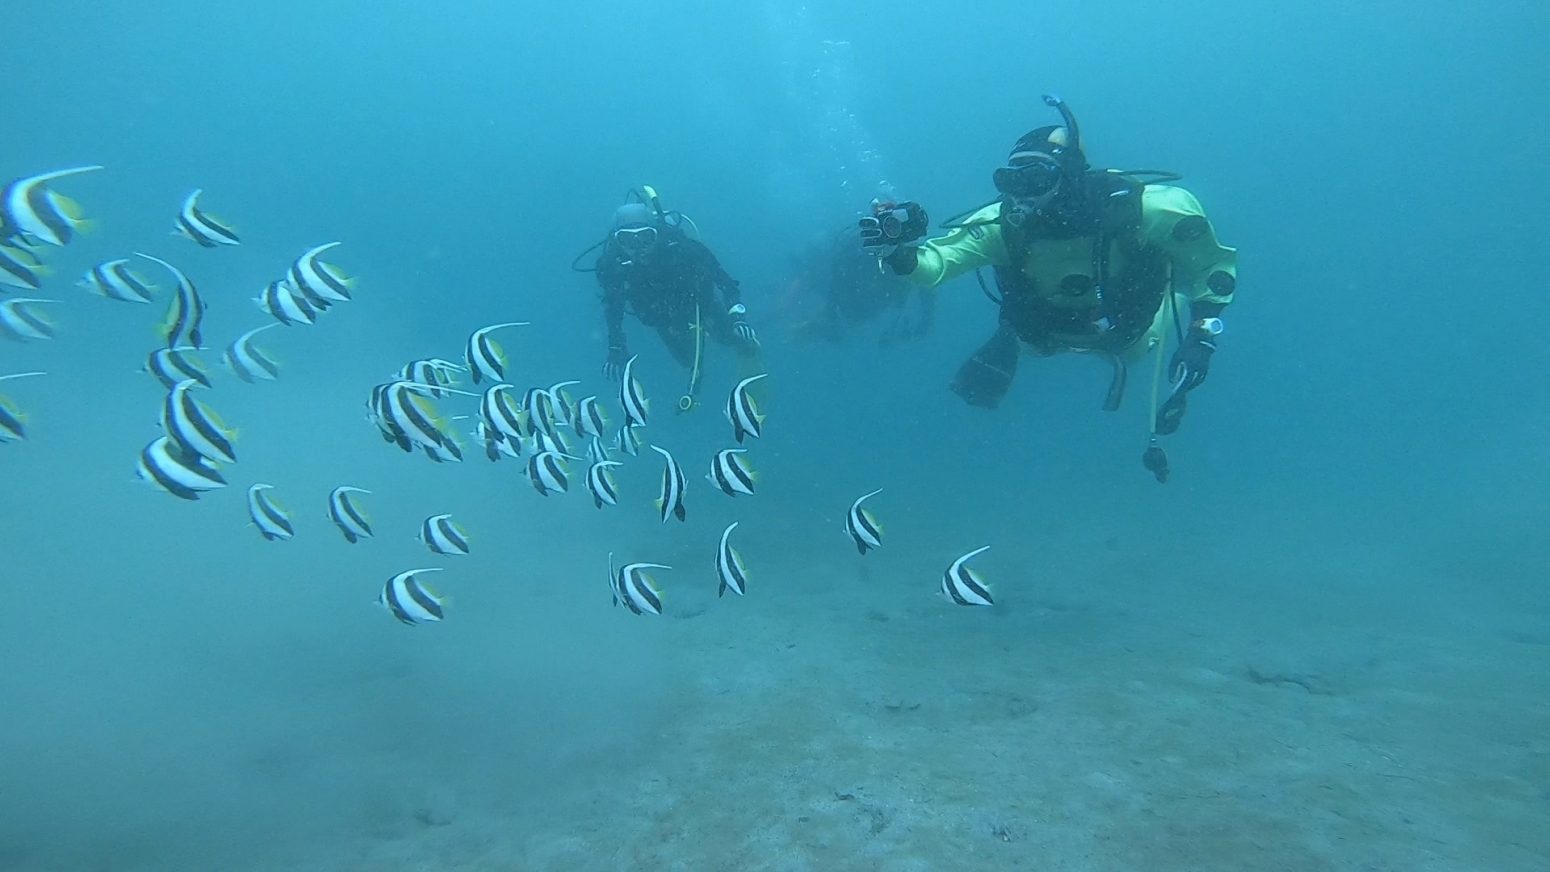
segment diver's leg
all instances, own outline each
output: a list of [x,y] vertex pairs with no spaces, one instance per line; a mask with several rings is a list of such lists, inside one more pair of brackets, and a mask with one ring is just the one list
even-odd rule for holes
[[996,408],[1009,389],[1016,372],[1021,343],[1014,329],[1002,320],[992,335],[958,370],[950,386],[951,390],[969,404],[984,408]]

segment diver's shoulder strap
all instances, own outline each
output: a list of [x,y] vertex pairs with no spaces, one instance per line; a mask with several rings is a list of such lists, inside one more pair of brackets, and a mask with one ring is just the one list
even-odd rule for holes
[[1149,186],[1146,182],[1135,178],[1122,171],[1109,169],[1098,172],[1094,196],[1101,198],[1101,231],[1108,234],[1117,235],[1138,230],[1141,224],[1144,195]]

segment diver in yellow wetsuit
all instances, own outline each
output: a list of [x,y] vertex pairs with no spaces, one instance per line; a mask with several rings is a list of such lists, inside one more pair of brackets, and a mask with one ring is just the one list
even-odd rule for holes
[[[929,223],[919,204],[873,202],[873,214],[860,220],[863,247],[894,272],[930,289],[977,267],[994,267],[1000,311],[997,330],[959,369],[951,387],[966,402],[989,409],[997,406],[1012,383],[1021,349],[1043,357],[1067,351],[1096,353],[1111,361],[1114,375],[1104,408],[1118,409],[1129,364],[1155,351],[1158,369],[1154,380],[1150,446],[1142,459],[1160,482],[1167,478],[1167,460],[1155,438],[1178,430],[1189,393],[1205,381],[1222,327],[1221,313],[1232,300],[1236,284],[1236,250],[1221,244],[1196,198],[1184,188],[1158,183],[1179,178],[1169,172],[1097,170],[1088,165],[1076,120],[1062,100],[1046,96],[1044,102],[1060,111],[1065,125],[1040,127],[1021,137],[992,179],[1001,197],[950,226],[947,235],[921,242]],[[1170,332],[1176,336],[1165,393],[1159,393],[1162,358]]]

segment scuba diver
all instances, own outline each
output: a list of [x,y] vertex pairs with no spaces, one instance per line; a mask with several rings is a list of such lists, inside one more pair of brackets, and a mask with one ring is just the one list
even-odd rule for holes
[[880,346],[921,339],[934,323],[936,294],[913,285],[906,279],[880,268],[876,260],[855,248],[851,229],[843,228],[808,247],[796,261],[795,275],[786,283],[782,308],[790,313],[796,338],[839,341],[845,333],[877,319],[886,319],[877,341]]
[[[1148,447],[1141,460],[1159,482],[1167,481],[1168,463],[1157,437],[1174,433],[1182,421],[1188,395],[1206,380],[1223,326],[1220,315],[1233,298],[1236,282],[1236,250],[1220,244],[1197,199],[1184,188],[1162,183],[1178,181],[1179,175],[1160,171],[1094,169],[1088,164],[1076,118],[1062,100],[1046,95],[1043,102],[1060,112],[1064,125],[1039,127],[1016,140],[1006,163],[991,175],[999,198],[948,223],[945,236],[923,241],[929,222],[919,204],[872,201],[872,215],[860,219],[862,248],[897,273],[928,289],[984,265],[993,267],[998,293],[984,292],[1000,306],[997,330],[958,370],[950,388],[971,405],[994,409],[1009,390],[1022,349],[1041,357],[1072,350],[1100,355],[1113,366],[1105,410],[1119,408],[1129,364],[1155,351]],[[1170,331],[1175,338],[1163,394],[1163,357]]]
[[[699,238],[698,227],[682,212],[664,210],[655,191],[648,185],[628,193],[625,203],[616,210],[608,237],[579,254],[571,266],[579,271],[596,271],[607,329],[608,349],[602,372],[617,381],[630,355],[623,327],[623,316],[627,309],[645,326],[655,328],[675,360],[691,372],[688,388],[678,404],[683,412],[693,407],[701,378],[705,335],[738,349],[740,357],[753,358],[758,352],[758,337],[748,321],[738,285]],[[577,266],[582,257],[601,246],[601,252],[592,270]]]

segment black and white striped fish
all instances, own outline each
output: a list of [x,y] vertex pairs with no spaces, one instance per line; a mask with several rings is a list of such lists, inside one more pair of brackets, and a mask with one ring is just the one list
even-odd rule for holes
[[[25,424],[27,419],[24,413],[6,396],[0,394],[0,443],[19,441],[26,438]],[[0,376],[0,381],[45,375],[44,372],[33,371]]]
[[203,190],[195,189],[185,198],[175,223],[173,233],[187,238],[203,247],[212,248],[224,245],[232,246],[240,244],[240,239],[230,224],[199,209],[197,201]]
[[32,306],[36,304],[57,302],[47,299],[18,297],[0,301],[0,335],[19,340],[37,339],[42,340],[54,338],[54,324],[39,312],[33,311]]
[[399,621],[410,626],[443,621],[445,599],[431,586],[418,580],[417,576],[424,573],[442,571],[439,567],[411,570],[393,575],[386,583],[377,601]]
[[500,454],[514,458],[521,458],[524,453],[524,440],[520,438],[504,437],[496,447]]
[[661,495],[656,503],[664,524],[671,515],[681,521],[685,520],[686,512],[683,502],[686,481],[682,468],[668,451],[653,444],[651,448],[664,456],[666,462],[664,468]]
[[616,448],[628,456],[635,457],[639,455],[640,444],[640,438],[634,426],[626,424],[619,429],[615,441]]
[[427,518],[422,522],[418,538],[432,552],[439,555],[468,555],[470,551],[469,536],[461,525],[453,520],[450,514],[439,514]]
[[753,495],[757,474],[747,464],[742,455],[747,453],[747,449],[725,449],[717,452],[712,461],[707,478],[728,496]]
[[149,354],[144,369],[157,378],[164,388],[170,390],[179,382],[185,379],[191,379],[206,387],[210,387],[211,383],[207,371],[192,354],[198,350],[190,346],[158,349]]
[[0,188],[0,240],[31,237],[56,246],[65,245],[73,239],[77,231],[84,232],[90,229],[92,223],[82,217],[80,207],[72,200],[51,190],[48,183],[68,176],[100,170],[104,167],[95,165],[71,168],[18,179]]
[[320,259],[322,254],[342,244],[338,241],[310,248],[295,260],[288,271],[286,278],[291,286],[311,303],[316,310],[325,310],[337,302],[348,302],[351,298],[350,294],[357,280],[347,275],[337,267]]
[[280,279],[267,284],[254,301],[260,309],[273,317],[282,325],[302,324],[311,325],[315,323],[320,312],[305,296],[295,291],[287,279]]
[[620,384],[620,400],[626,427],[645,426],[650,402],[645,398],[640,384],[633,374],[633,367],[638,355],[631,357],[625,365]]
[[561,427],[570,427],[574,425],[575,414],[577,405],[568,392],[567,388],[579,384],[579,381],[572,380],[555,383],[544,392],[550,397],[555,426]]
[[462,446],[450,432],[443,434],[444,438],[440,444],[423,446],[424,453],[434,462],[441,463],[457,463],[462,462],[463,458]]
[[595,507],[600,509],[605,505],[614,506],[618,505],[618,495],[617,484],[609,468],[623,465],[619,462],[604,459],[591,464],[586,475],[587,486],[593,497]]
[[551,437],[551,441],[558,441],[558,429],[556,417],[554,397],[542,388],[530,388],[522,397],[522,405],[530,432],[545,432]]
[[662,593],[647,571],[652,569],[671,570],[669,566],[650,563],[636,563],[626,564],[615,571],[613,564],[613,553],[609,554],[610,587],[614,606],[623,605],[636,615],[647,614],[660,615],[662,611]]
[[161,417],[161,424],[165,433],[185,451],[211,461],[236,463],[236,456],[231,441],[236,432],[224,424],[214,411],[194,397],[190,390],[199,383],[191,379],[176,383],[164,401]]
[[76,284],[80,287],[111,300],[144,304],[152,302],[156,288],[130,269],[128,259],[116,259],[101,263],[91,268]]
[[732,425],[735,439],[740,445],[746,437],[759,438],[762,434],[762,426],[765,416],[760,413],[755,402],[749,393],[749,385],[768,376],[766,372],[742,380],[736,386],[729,396],[725,412],[727,418]]
[[[420,446],[431,453],[445,450],[441,459],[447,459],[445,453],[456,453],[460,458],[460,451],[450,430],[450,422],[443,418],[426,394],[432,386],[414,382],[399,380],[373,388],[370,417],[383,431],[386,438],[399,444],[406,452]],[[466,392],[443,388],[448,392],[462,395]]]
[[229,370],[244,382],[253,383],[257,380],[273,380],[278,377],[279,365],[266,353],[253,344],[253,339],[258,333],[279,325],[270,323],[246,332],[228,346],[223,355],[223,361]]
[[509,440],[520,447],[520,440],[529,433],[529,418],[527,412],[523,409],[511,385],[499,382],[484,391],[480,403],[480,418],[486,429],[495,438],[502,441]]
[[160,329],[168,348],[184,345],[203,347],[202,326],[206,305],[193,283],[181,270],[164,260],[147,254],[137,253],[137,255],[160,264],[174,275],[178,285]]
[[533,455],[528,462],[528,473],[534,487],[540,495],[546,496],[551,493],[563,493],[568,491],[568,481],[564,456],[552,451],[543,451]]
[[990,606],[994,604],[990,589],[976,571],[966,566],[967,561],[989,549],[987,545],[966,554],[953,561],[949,568],[944,572],[941,591],[957,605]]
[[0,444],[11,442],[20,441],[26,438],[26,429],[27,415],[8,397],[0,394]]
[[274,485],[259,483],[251,486],[246,494],[251,521],[267,541],[280,541],[289,540],[294,537],[294,526],[289,514],[266,493]]
[[481,420],[477,424],[474,436],[484,447],[486,456],[491,462],[497,462],[503,457],[520,458],[522,454],[522,440],[518,438],[508,438],[490,428]]
[[609,450],[599,437],[595,436],[590,439],[588,444],[587,453],[588,460],[594,463],[601,462],[609,459],[610,454]]
[[0,284],[24,290],[37,290],[41,287],[42,279],[49,274],[49,270],[34,253],[24,248],[0,244]]
[[730,543],[730,534],[739,526],[739,522],[734,522],[726,528],[721,536],[716,557],[716,568],[719,581],[718,599],[729,589],[741,596],[746,595],[747,572],[741,555]]
[[465,358],[473,383],[478,384],[484,381],[501,383],[505,378],[506,355],[501,346],[491,335],[494,331],[510,327],[528,326],[530,322],[503,322],[482,327],[472,333],[467,342],[465,350]]
[[539,428],[534,428],[531,438],[533,453],[552,452],[557,454],[570,455],[570,447],[564,438],[563,434],[558,431]]
[[860,554],[866,554],[868,550],[879,548],[881,544],[882,528],[870,511],[862,506],[863,501],[881,492],[880,488],[862,496],[854,502],[847,513],[844,528],[845,532],[852,538]]
[[406,452],[412,452],[414,447],[403,430],[392,421],[388,412],[388,404],[387,400],[389,392],[397,382],[373,385],[367,403],[367,420],[377,426],[385,441],[395,444]]
[[369,519],[350,496],[353,493],[370,494],[371,491],[351,486],[339,486],[332,490],[329,496],[329,518],[339,527],[347,542],[353,544],[364,538],[371,538],[373,534]]
[[397,379],[426,385],[428,395],[437,398],[447,396],[449,392],[446,388],[457,385],[456,373],[462,370],[461,366],[450,361],[438,358],[413,360],[405,364],[395,375]]
[[596,396],[588,396],[579,401],[576,408],[573,422],[575,431],[580,438],[599,438],[607,431],[608,424],[607,415],[601,407]]
[[206,464],[200,456],[185,451],[168,437],[162,436],[148,444],[141,452],[137,469],[140,478],[173,495],[186,500],[197,500],[202,492],[225,487],[227,483],[219,470]]

